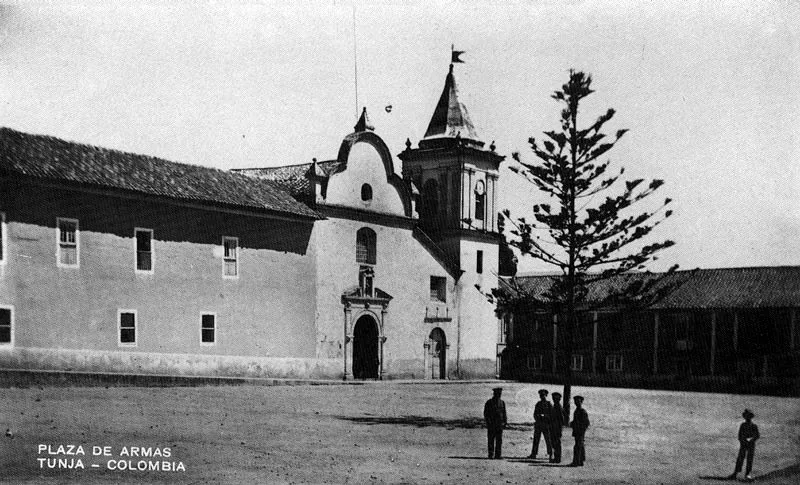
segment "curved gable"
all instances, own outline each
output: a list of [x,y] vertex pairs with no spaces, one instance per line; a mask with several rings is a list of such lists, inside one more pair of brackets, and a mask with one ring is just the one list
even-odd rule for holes
[[372,132],[362,131],[347,136],[342,142],[337,159],[337,169],[328,179],[325,204],[349,207],[372,212],[411,217],[411,204],[410,197],[402,180],[395,172],[390,151],[381,138]]

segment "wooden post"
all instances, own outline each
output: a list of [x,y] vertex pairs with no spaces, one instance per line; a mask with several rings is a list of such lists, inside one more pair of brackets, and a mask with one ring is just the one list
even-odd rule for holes
[[659,335],[659,315],[657,311],[654,311],[654,328],[653,351],[653,373],[654,375],[658,374],[658,357]]
[[592,374],[596,374],[597,370],[597,357],[598,325],[598,312],[593,312],[593,333],[592,356]]
[[557,369],[557,337],[558,331],[557,333],[558,325],[557,326],[558,319],[558,315],[553,313],[553,341],[552,364],[552,372],[555,373]]
[[711,315],[711,337],[710,360],[710,364],[709,368],[711,377],[715,374],[715,364],[716,342],[716,332],[717,312],[713,311]]

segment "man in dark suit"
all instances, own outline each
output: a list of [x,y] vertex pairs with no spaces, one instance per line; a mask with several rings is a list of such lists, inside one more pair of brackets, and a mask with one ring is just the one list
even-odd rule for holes
[[493,389],[493,397],[486,402],[484,408],[484,417],[487,429],[488,445],[488,455],[489,459],[501,459],[502,439],[503,430],[507,422],[507,418],[505,404],[501,398],[502,388],[498,387]]
[[550,421],[550,439],[553,452],[553,456],[550,462],[553,463],[561,463],[562,448],[561,446],[562,428],[564,423],[563,410],[561,403],[561,394],[555,391],[552,395],[553,404]]
[[575,442],[573,453],[573,460],[570,466],[583,466],[585,459],[584,439],[586,431],[590,424],[587,411],[581,407],[585,399],[581,396],[574,396],[575,410],[573,416],[573,420],[570,425]]
[[539,391],[540,401],[536,403],[534,411],[534,431],[532,451],[529,458],[534,459],[537,457],[540,439],[543,437],[545,442],[549,460],[552,459],[552,451],[550,439],[550,419],[552,411],[552,404],[547,400],[548,392],[545,388]]

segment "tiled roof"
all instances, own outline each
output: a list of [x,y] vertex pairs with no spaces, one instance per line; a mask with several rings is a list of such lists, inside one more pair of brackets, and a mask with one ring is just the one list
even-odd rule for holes
[[7,128],[0,128],[0,173],[45,180],[127,191],[179,200],[273,212],[308,218],[321,218],[315,211],[294,199],[277,184],[218,169],[173,162],[153,157],[69,142],[48,136],[26,134]]
[[[306,202],[313,200],[313,195],[311,192],[311,182],[305,175],[311,167],[311,163],[292,165],[278,167],[235,169],[234,171],[241,174],[277,183],[297,199]],[[337,160],[328,160],[330,161],[317,162],[317,169],[326,175],[330,175],[339,165]]]
[[[664,284],[675,284],[670,293],[651,307],[655,309],[771,308],[800,307],[800,266],[782,266],[777,267],[722,268],[718,269],[701,269],[685,271],[678,271],[664,278]],[[625,285],[633,279],[640,279],[654,277],[652,273],[635,273],[597,282],[590,286],[588,298],[591,302],[601,301],[604,296]],[[540,295],[547,291],[552,283],[559,276],[519,276],[515,280],[532,295]]]

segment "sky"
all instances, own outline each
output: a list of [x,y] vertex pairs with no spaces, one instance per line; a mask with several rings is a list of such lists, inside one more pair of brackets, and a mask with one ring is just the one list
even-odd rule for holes
[[[217,168],[269,167],[335,158],[341,139],[352,131],[360,108],[366,106],[377,132],[395,155],[403,150],[407,137],[415,144],[424,134],[447,75],[451,46],[466,52],[454,69],[460,93],[481,138],[508,157],[501,174],[500,207],[525,216],[539,196],[509,168],[513,151],[533,162],[527,139],[558,127],[559,106],[549,96],[565,82],[570,68],[591,73],[595,92],[582,106],[583,121],[590,122],[611,107],[618,112],[607,131],[631,130],[609,154],[613,167],[625,167],[627,177],[666,180],[657,197],[672,197],[674,214],[652,234],[651,241],[669,239],[677,242],[650,268],[660,270],[677,263],[683,269],[800,264],[800,4],[786,1],[570,1],[512,2],[309,2],[296,7],[279,2],[16,2],[0,4],[0,125],[22,131]],[[522,258],[523,272],[551,269]]]

